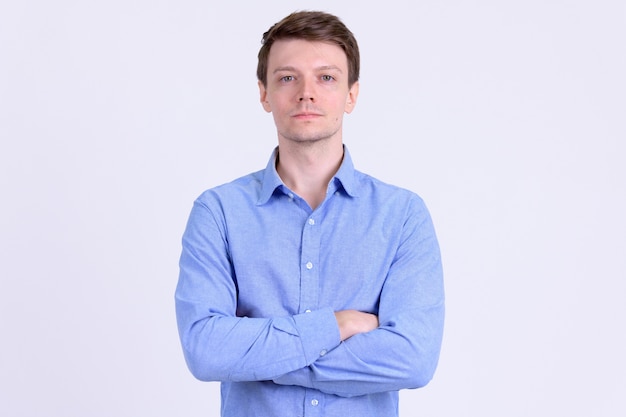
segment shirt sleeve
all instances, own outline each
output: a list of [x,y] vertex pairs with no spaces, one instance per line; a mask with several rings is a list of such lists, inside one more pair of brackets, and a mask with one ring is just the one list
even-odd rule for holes
[[207,206],[197,200],[194,204],[183,237],[183,246],[180,262],[180,274],[175,296],[177,322],[184,355],[189,369],[196,378],[207,381],[248,381],[269,380],[312,364],[324,352],[335,348],[340,342],[339,330],[332,310],[328,308],[287,317],[258,318],[236,317],[237,293],[234,271],[229,258],[227,241],[223,223]]
[[347,397],[424,386],[431,380],[437,366],[443,333],[444,311],[444,298],[443,277],[439,247],[430,216],[422,203],[409,214],[397,252],[382,289],[378,314],[380,327],[368,333],[358,334],[345,341],[309,366],[274,379],[275,384],[294,385],[317,389],[323,392]]

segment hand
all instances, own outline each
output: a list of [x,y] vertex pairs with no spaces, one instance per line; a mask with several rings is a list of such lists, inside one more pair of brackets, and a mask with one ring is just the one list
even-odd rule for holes
[[362,312],[355,310],[345,310],[341,311],[335,312],[335,316],[339,327],[341,340],[343,341],[358,333],[365,333],[376,329],[379,325],[378,317],[374,314]]

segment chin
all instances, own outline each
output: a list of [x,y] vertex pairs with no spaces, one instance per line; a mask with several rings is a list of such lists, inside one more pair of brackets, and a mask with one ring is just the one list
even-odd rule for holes
[[329,140],[333,138],[339,131],[338,129],[330,131],[306,132],[285,132],[285,134],[281,134],[285,139],[291,141],[301,143],[314,143]]
[[294,135],[290,136],[285,136],[285,140],[286,139],[293,142],[302,143],[311,143],[311,144],[327,140],[331,138],[331,136],[327,135]]

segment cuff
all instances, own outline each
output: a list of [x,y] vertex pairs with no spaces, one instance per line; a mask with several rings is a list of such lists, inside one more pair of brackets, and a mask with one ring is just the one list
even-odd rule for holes
[[308,366],[340,344],[341,340],[338,325],[332,308],[324,308],[319,310],[309,312],[293,316],[302,344],[304,354]]

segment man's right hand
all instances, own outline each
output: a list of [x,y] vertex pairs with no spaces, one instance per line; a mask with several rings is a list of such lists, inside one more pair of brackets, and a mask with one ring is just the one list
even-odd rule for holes
[[339,327],[341,340],[343,341],[358,333],[365,333],[376,329],[379,325],[378,317],[374,314],[362,312],[355,310],[345,310],[341,311],[335,312],[335,316]]

